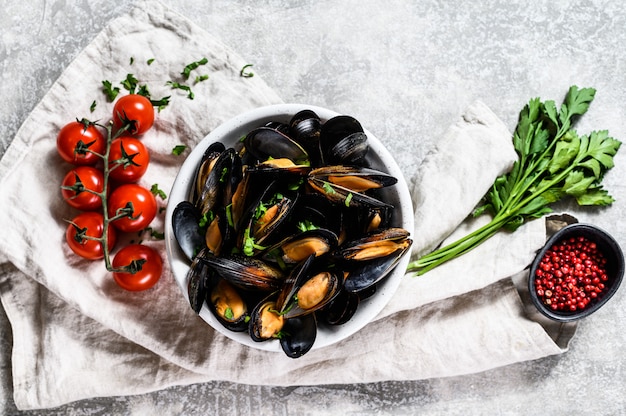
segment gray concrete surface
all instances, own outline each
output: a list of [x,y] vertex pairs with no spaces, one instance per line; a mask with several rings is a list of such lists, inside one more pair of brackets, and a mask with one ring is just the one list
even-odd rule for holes
[[[428,147],[466,105],[478,98],[485,102],[513,129],[520,109],[533,96],[560,101],[571,84],[595,87],[598,91],[593,107],[579,125],[580,130],[608,129],[616,139],[626,140],[626,91],[625,76],[626,12],[621,1],[493,1],[477,2],[424,0],[357,1],[271,0],[239,1],[217,0],[167,0],[163,1],[237,50],[285,101],[320,105],[357,116],[390,148],[409,180]],[[621,290],[604,309],[582,322],[567,354],[460,377],[410,382],[387,382],[357,385],[277,388],[218,382],[173,388],[138,396],[91,399],[44,411],[18,412],[10,399],[3,407],[9,415],[211,414],[276,415],[351,414],[497,415],[540,414],[615,415],[626,414],[626,357],[625,290]],[[0,0],[0,156],[26,117],[71,60],[86,46],[108,21],[126,11],[133,2],[96,0]],[[559,207],[611,231],[622,245],[626,247],[626,228],[624,224],[626,149],[616,157],[617,166],[606,179],[606,186],[619,200],[610,210],[582,210],[568,204]],[[3,310],[0,314],[0,395],[11,398],[11,328]]]

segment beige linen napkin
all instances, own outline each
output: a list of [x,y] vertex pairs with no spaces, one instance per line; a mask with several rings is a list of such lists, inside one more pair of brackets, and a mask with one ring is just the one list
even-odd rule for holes
[[[148,2],[110,23],[64,72],[22,126],[0,164],[0,296],[12,326],[14,343],[12,356],[14,399],[19,409],[46,408],[89,397],[135,394],[174,385],[219,380],[253,384],[296,385],[372,382],[384,380],[409,380],[464,374],[563,352],[573,331],[559,338],[550,328],[528,318],[511,276],[524,268],[546,235],[541,220],[528,225],[513,235],[501,233],[478,250],[420,278],[406,277],[393,301],[376,320],[351,337],[335,345],[312,351],[297,360],[240,345],[217,333],[192,312],[166,266],[161,281],[151,290],[132,294],[117,287],[101,263],[77,260],[63,243],[64,220],[75,213],[63,203],[56,187],[69,167],[60,162],[55,152],[55,137],[59,127],[76,117],[107,119],[111,107],[101,99],[93,115],[87,112],[92,101],[98,97],[101,80],[122,80],[129,71],[148,83],[154,96],[173,95],[172,104],[159,114],[154,128],[143,140],[152,152],[152,164],[141,183],[169,190],[183,158],[171,155],[172,146],[182,143],[192,146],[223,121],[246,110],[281,101],[258,77],[241,78],[238,71],[247,63],[197,26],[156,2]],[[476,102],[447,135],[453,140],[460,133],[468,138],[457,143],[467,160],[447,163],[474,164],[495,169],[450,193],[441,203],[464,205],[453,215],[441,215],[440,221],[416,223],[415,237],[430,248],[455,229],[459,234],[475,224],[460,222],[486,189],[498,172],[509,167],[511,151],[487,152],[492,147],[507,149],[511,137],[488,107]],[[209,80],[194,85],[195,100],[164,86],[165,80],[176,80],[184,65],[207,56],[209,63],[198,70],[209,75]],[[437,158],[447,154],[445,139],[424,163],[415,182]],[[439,171],[451,184],[465,179],[457,174],[463,171],[444,167]],[[148,242],[165,257],[164,242]],[[423,201],[429,201],[429,190],[424,188]],[[429,209],[445,213],[437,203]],[[152,226],[162,227],[162,216]],[[156,58],[152,65],[144,64],[149,58]]]

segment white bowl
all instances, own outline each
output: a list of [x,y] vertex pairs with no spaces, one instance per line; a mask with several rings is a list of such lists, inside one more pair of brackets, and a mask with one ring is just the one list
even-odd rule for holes
[[[187,303],[188,293],[186,276],[190,263],[180,249],[173,233],[171,219],[173,211],[178,203],[185,200],[189,194],[194,175],[204,152],[212,142],[221,141],[227,148],[232,146],[246,133],[270,121],[288,122],[294,114],[305,109],[313,110],[324,121],[339,114],[327,109],[310,105],[294,104],[280,104],[258,108],[239,115],[227,121],[211,132],[194,148],[181,167],[170,192],[165,223],[165,236],[167,253],[173,274]],[[405,273],[410,258],[407,252],[392,272],[380,283],[374,295],[362,301],[357,311],[350,321],[342,325],[334,326],[319,325],[317,337],[313,349],[325,347],[340,341],[352,335],[373,320],[391,299]],[[377,138],[365,128],[370,148],[367,158],[374,168],[385,171],[398,179],[397,184],[385,190],[384,201],[395,206],[393,226],[401,227],[412,233],[414,224],[412,203],[408,188],[400,169],[391,155]],[[264,342],[254,342],[246,332],[233,332],[223,327],[212,314],[205,302],[199,314],[213,329],[246,346],[268,351],[282,352],[279,342],[272,340]]]

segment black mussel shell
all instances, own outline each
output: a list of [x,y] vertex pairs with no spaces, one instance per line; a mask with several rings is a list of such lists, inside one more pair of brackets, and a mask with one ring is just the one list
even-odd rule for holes
[[200,257],[196,257],[192,263],[186,277],[187,279],[188,298],[191,308],[197,313],[199,313],[205,301],[208,292],[209,280],[210,280],[212,271],[205,263],[200,260]]
[[270,158],[275,159],[287,158],[298,164],[308,161],[308,154],[304,148],[288,136],[272,128],[264,127],[260,127],[248,133],[244,140],[245,147],[248,152],[260,161],[264,161]]
[[205,240],[199,225],[201,217],[199,210],[191,203],[187,201],[181,201],[175,208],[172,215],[172,226],[175,237],[183,253],[191,260],[195,255],[205,244]]
[[282,331],[285,321],[282,315],[279,315],[276,311],[276,304],[273,298],[275,295],[271,295],[260,301],[251,312],[248,327],[249,334],[252,340],[256,342],[260,342],[275,338]]
[[282,331],[282,335],[280,341],[281,346],[286,355],[291,358],[298,358],[310,351],[315,341],[317,333],[317,324],[315,314],[310,314],[302,316],[288,319],[285,320]]
[[239,255],[226,256],[217,257],[208,253],[200,259],[211,267],[222,277],[237,287],[247,290],[254,290],[262,292],[268,292],[280,289],[285,276],[279,269],[272,266],[257,258],[253,258]]
[[332,300],[329,304],[325,306],[322,312],[318,314],[323,322],[330,325],[342,325],[350,320],[357,310],[360,303],[360,295],[353,292],[349,292],[342,288],[336,298]]

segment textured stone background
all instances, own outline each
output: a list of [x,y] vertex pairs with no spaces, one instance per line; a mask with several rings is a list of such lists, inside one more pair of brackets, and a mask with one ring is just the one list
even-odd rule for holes
[[[192,0],[163,1],[234,48],[288,102],[300,102],[328,107],[357,117],[391,149],[409,182],[426,149],[462,110],[476,98],[485,101],[513,130],[519,110],[533,96],[560,101],[571,84],[595,87],[598,91],[591,109],[578,126],[579,132],[607,128],[616,139],[626,139],[625,68],[626,12],[621,1],[457,1],[361,0],[357,1],[269,0],[262,1]],[[90,399],[47,411],[17,412],[11,400],[11,328],[2,308],[0,314],[0,397],[10,398],[4,407],[7,414],[40,415],[91,414],[253,414],[257,415],[316,414],[563,414],[569,410],[581,415],[626,414],[626,359],[623,354],[626,343],[625,294],[623,289],[603,310],[583,321],[568,353],[468,376],[412,382],[388,382],[346,386],[272,388],[218,382],[175,388],[140,396]],[[108,21],[126,11],[133,2],[94,0],[0,0],[0,156],[28,115],[72,59],[86,46]],[[626,166],[626,149],[616,157],[617,167],[605,178],[606,187],[620,200],[608,210],[579,210],[568,204],[559,207],[611,231],[624,248],[626,241],[626,187],[623,182]]]

